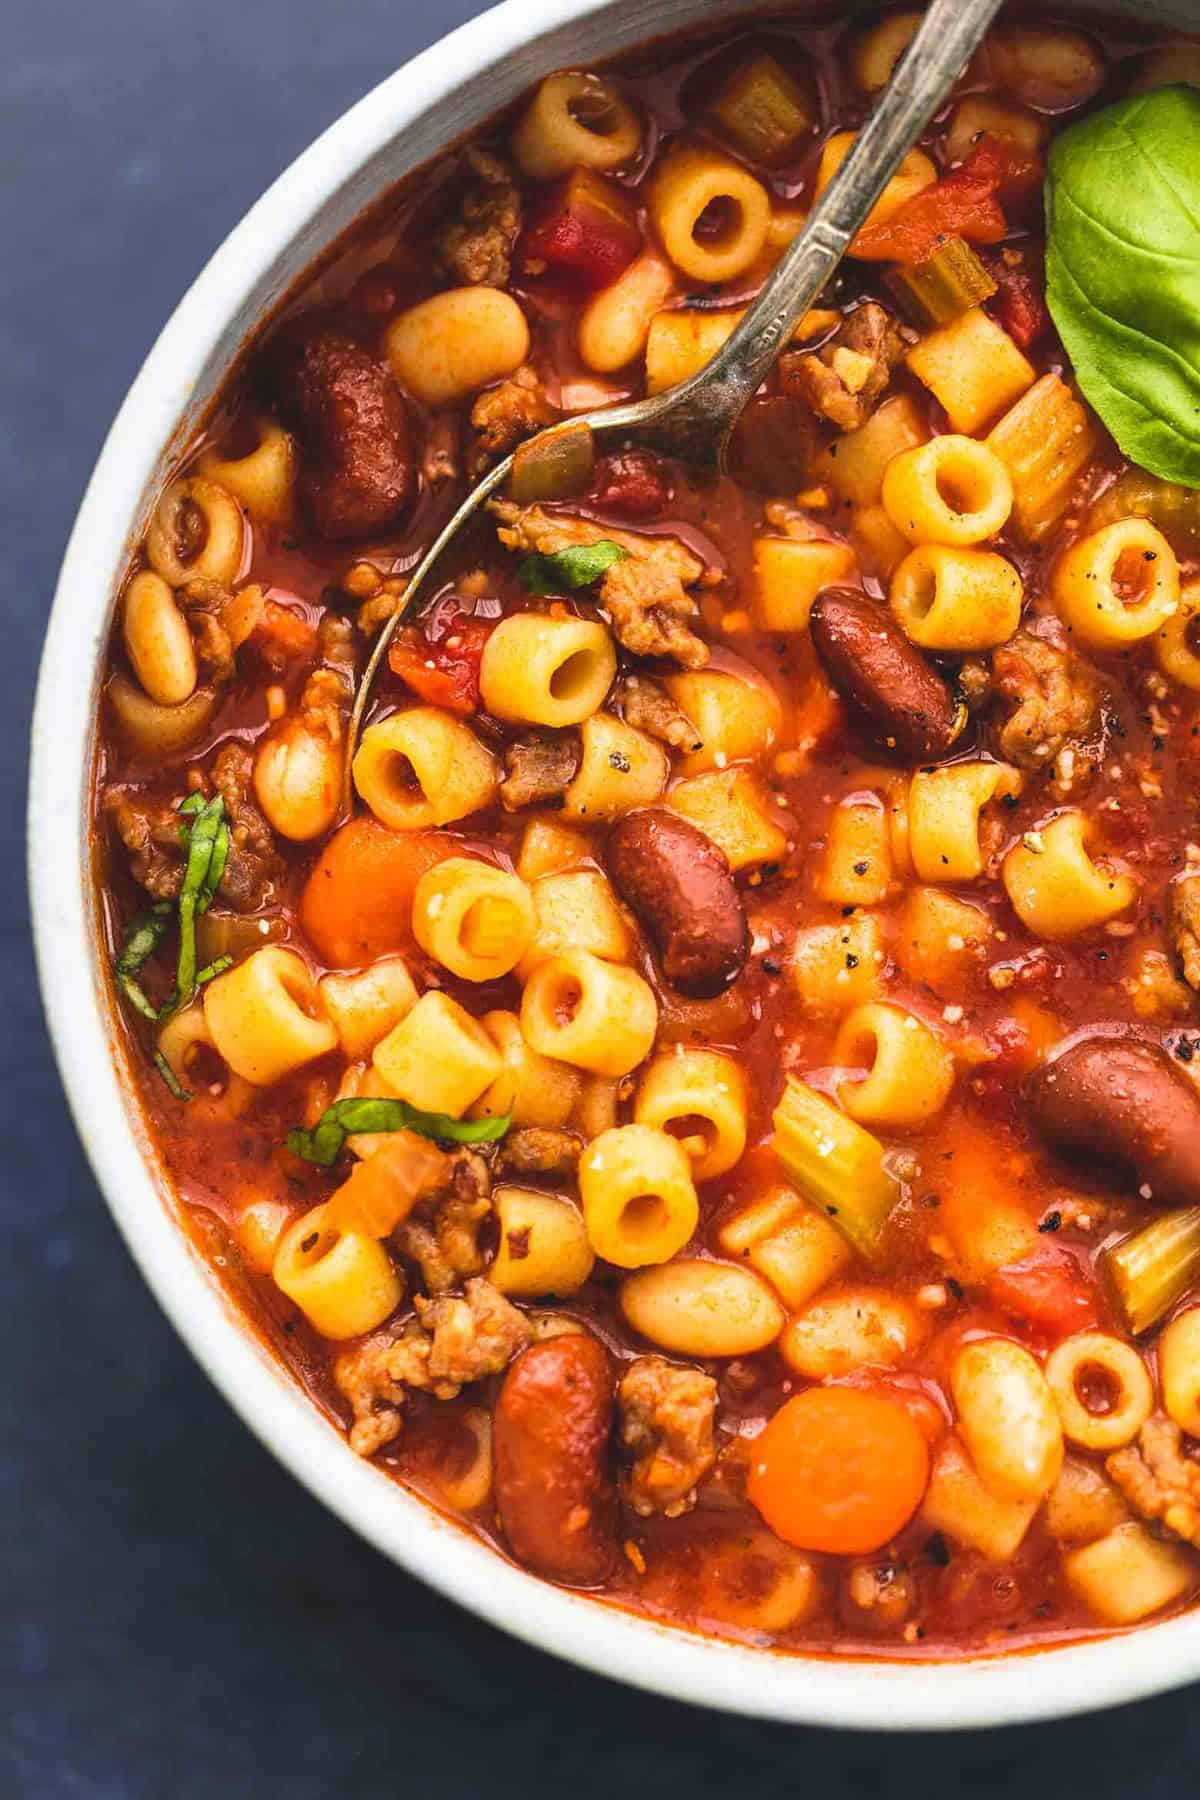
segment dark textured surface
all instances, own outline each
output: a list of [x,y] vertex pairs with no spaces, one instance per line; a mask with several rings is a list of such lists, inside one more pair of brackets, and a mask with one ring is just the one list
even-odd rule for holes
[[1064,1726],[959,1739],[890,1741],[779,1729],[692,1713],[574,1672],[504,1639],[411,1582],[331,1520],[270,1461],[203,1380],[159,1316],[118,1241],[75,1141],[51,1064],[34,987],[16,846],[31,688],[43,617],[71,516],[110,417],[172,304],[246,206],[312,135],[397,62],[475,10],[468,0],[421,8],[409,0],[264,0],[193,7],[180,0],[20,0],[8,11],[0,85],[0,533],[7,634],[0,675],[6,851],[0,897],[4,1254],[0,1262],[0,1335],[5,1353],[0,1403],[0,1796],[182,1799],[548,1793],[560,1785],[582,1800],[610,1791],[780,1796],[908,1791],[1165,1796],[1192,1790],[1200,1731],[1186,1695]]

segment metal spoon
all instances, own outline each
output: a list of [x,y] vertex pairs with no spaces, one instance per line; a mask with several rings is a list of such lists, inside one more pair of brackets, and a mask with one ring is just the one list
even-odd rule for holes
[[[878,197],[959,76],[1000,6],[1001,0],[934,0],[874,111],[788,250],[721,349],[696,375],[652,397],[570,419],[571,426],[587,425],[597,438],[617,438],[678,458],[703,474],[721,471],[735,422],[763,382],[799,320],[818,298]],[[402,605],[381,630],[359,685],[348,734],[344,772],[345,809],[353,808],[351,765],[375,677],[398,625],[411,611],[421,586],[441,553],[463,525],[510,476],[514,459],[511,454],[493,468],[463,501],[413,570]]]

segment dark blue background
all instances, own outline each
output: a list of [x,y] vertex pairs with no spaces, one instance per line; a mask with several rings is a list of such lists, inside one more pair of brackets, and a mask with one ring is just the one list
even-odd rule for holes
[[396,64],[480,8],[465,0],[420,6],[412,0],[20,0],[7,17],[0,74],[0,565],[6,618],[0,680],[4,845],[0,857],[0,1177],[5,1229],[0,1254],[0,1684],[0,1796],[178,1800],[417,1794],[423,1799],[566,1789],[578,1800],[607,1793],[863,1794],[914,1787],[992,1795],[1070,1790],[1152,1797],[1193,1790],[1200,1737],[1193,1700],[1184,1695],[1062,1726],[938,1741],[858,1738],[700,1715],[576,1672],[504,1638],[415,1584],[344,1530],[274,1465],[192,1366],[135,1274],[82,1158],[57,1084],[34,985],[18,846],[29,710],[43,622],[72,515],[107,426],[148,347],[182,291],[252,200],[315,134]]

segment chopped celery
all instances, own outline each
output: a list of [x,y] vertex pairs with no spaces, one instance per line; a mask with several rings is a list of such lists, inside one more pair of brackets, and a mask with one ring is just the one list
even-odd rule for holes
[[1090,511],[1089,524],[1097,528],[1131,517],[1147,518],[1158,527],[1179,552],[1194,554],[1200,553],[1200,491],[1166,481],[1132,467],[1122,474],[1100,497]]
[[898,1181],[884,1168],[884,1150],[879,1141],[825,1098],[791,1076],[774,1115],[774,1149],[791,1182],[811,1204],[829,1217],[856,1251],[870,1259],[878,1254],[886,1222],[901,1193]]
[[896,266],[886,276],[887,285],[913,324],[923,329],[948,323],[982,302],[996,292],[997,285],[980,258],[964,239],[955,235],[948,238],[925,260],[912,266]]
[[815,124],[811,104],[802,87],[773,56],[763,50],[737,66],[708,109],[712,124],[735,142],[742,153],[759,162],[769,164],[786,156]]
[[520,505],[571,498],[585,492],[591,480],[595,458],[594,440],[590,425],[581,420],[572,420],[545,430],[518,448],[514,456],[510,485],[511,497]]
[[1162,1317],[1200,1275],[1200,1206],[1165,1214],[1105,1251],[1101,1259],[1103,1271],[1127,1329],[1136,1335],[1147,1331]]

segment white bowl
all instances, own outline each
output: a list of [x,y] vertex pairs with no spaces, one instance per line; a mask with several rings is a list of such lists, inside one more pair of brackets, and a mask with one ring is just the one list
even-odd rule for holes
[[[663,1627],[540,1582],[440,1517],[354,1454],[250,1333],[171,1213],[161,1172],[124,1082],[105,983],[89,852],[90,788],[101,661],[118,582],[167,458],[186,442],[248,333],[324,247],[385,189],[555,67],[592,61],[680,26],[748,10],[736,0],[510,0],[451,34],[384,82],[334,125],[282,175],[220,248],[183,300],[147,359],[107,437],[68,546],[47,633],[33,728],[30,871],[38,965],[53,1042],[77,1125],[97,1178],[136,1261],[181,1336],[247,1424],[309,1490],[376,1547],[456,1601],[543,1649],[673,1698],[784,1721],[874,1729],[961,1728],[1050,1718],[1148,1696],[1200,1676],[1200,1611],[1122,1635],[1057,1649],[929,1666],[772,1654]],[[1187,27],[1189,0],[1127,1],[1124,10]]]

